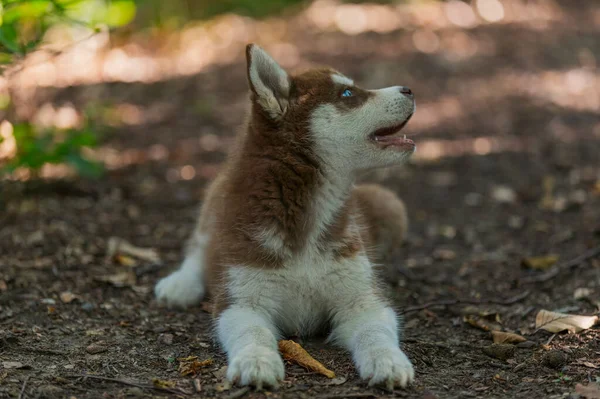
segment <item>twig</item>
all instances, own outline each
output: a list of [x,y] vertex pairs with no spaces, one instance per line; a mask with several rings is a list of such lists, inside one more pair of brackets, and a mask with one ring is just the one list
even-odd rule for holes
[[125,380],[95,375],[85,374],[78,375],[78,374],[64,376],[67,378],[87,378],[99,380],[106,381],[114,382],[135,387],[142,389],[154,390],[166,392],[183,395],[189,395],[185,392],[180,390],[161,387],[154,385],[144,384],[132,382]]
[[527,284],[547,281],[553,278],[558,275],[561,271],[570,269],[574,268],[578,266],[585,261],[600,255],[600,245],[587,251],[575,258],[569,261],[560,264],[553,267],[547,271],[541,274],[535,276],[525,277],[518,281],[523,284]]
[[548,346],[553,340],[556,336],[557,335],[556,333],[552,335],[545,344],[545,346]]
[[526,298],[530,293],[530,291],[525,291],[511,298],[504,300],[497,300],[493,299],[487,300],[465,299],[447,300],[445,301],[431,302],[421,305],[406,308],[400,313],[404,314],[408,313],[422,310],[433,307],[446,306],[469,304],[477,305],[484,304],[510,305],[518,302]]
[[226,397],[228,399],[235,399],[240,398],[247,394],[250,390],[250,387],[247,386],[240,389]]
[[28,382],[30,378],[30,376],[27,376],[23,383],[20,393],[18,397],[18,399],[23,399],[25,396],[25,390]]
[[318,399],[328,399],[347,398],[364,398],[377,397],[377,395],[373,393],[352,393],[350,394],[333,394],[329,395],[317,396]]

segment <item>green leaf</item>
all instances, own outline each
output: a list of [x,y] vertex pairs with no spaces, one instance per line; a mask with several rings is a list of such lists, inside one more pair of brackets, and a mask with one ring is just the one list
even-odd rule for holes
[[81,154],[77,153],[72,153],[67,157],[66,162],[74,167],[82,176],[90,178],[98,178],[103,174],[104,170],[103,166],[101,163],[89,160],[84,158]]
[[53,7],[51,1],[41,0],[36,0],[34,1],[27,1],[8,4],[4,12],[3,19],[3,23],[10,24],[25,19],[37,19],[52,11]]
[[0,43],[9,51],[13,53],[21,54],[21,51],[19,43],[16,29],[14,25],[4,23],[0,28]]
[[136,6],[134,2],[130,0],[119,0],[115,1],[111,1],[108,6],[105,21],[109,26],[116,27],[125,25],[132,21],[136,14]]
[[0,52],[0,64],[10,64],[13,60],[13,55],[8,53],[2,52]]

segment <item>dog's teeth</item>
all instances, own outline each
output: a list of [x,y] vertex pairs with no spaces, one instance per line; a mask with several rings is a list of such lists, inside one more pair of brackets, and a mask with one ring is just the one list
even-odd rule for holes
[[406,133],[404,136],[404,140],[406,140]]

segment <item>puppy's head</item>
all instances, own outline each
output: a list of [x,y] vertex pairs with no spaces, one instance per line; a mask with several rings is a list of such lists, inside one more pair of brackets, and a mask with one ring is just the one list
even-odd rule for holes
[[253,119],[261,118],[260,125],[267,126],[270,134],[284,136],[293,146],[310,145],[318,159],[323,163],[336,169],[350,171],[394,165],[406,161],[416,149],[414,142],[405,138],[401,131],[415,112],[415,102],[412,92],[404,86],[394,86],[377,90],[367,90],[357,87],[352,80],[337,71],[327,68],[313,69],[292,77],[258,45],[250,44],[247,48],[248,75],[254,109]]

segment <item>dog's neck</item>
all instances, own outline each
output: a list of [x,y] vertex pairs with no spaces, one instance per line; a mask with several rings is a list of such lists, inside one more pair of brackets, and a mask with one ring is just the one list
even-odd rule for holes
[[308,142],[293,144],[289,141],[294,139],[294,132],[272,132],[258,131],[250,123],[239,157],[233,170],[237,177],[232,188],[236,193],[242,206],[238,220],[243,220],[243,230],[252,235],[256,244],[283,259],[318,247],[322,249],[337,232],[343,230],[347,220],[345,216],[354,178],[350,173],[333,169],[318,157]]

